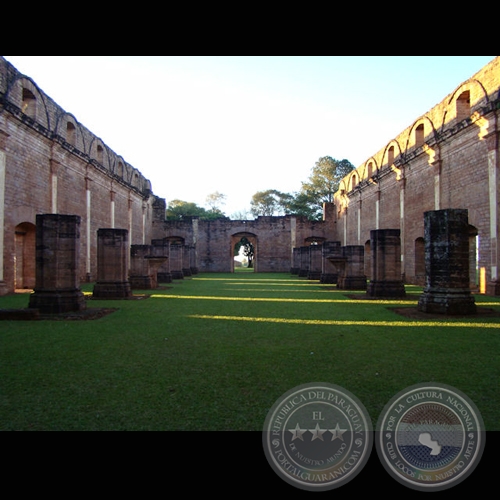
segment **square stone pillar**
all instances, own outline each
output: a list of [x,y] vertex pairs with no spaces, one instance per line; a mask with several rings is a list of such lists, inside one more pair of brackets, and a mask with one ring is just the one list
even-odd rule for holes
[[130,267],[129,278],[131,289],[154,289],[158,287],[158,282],[157,275],[159,267],[169,258],[165,256],[155,255],[152,245],[131,245],[130,254]]
[[149,245],[131,245],[130,250],[130,263],[129,280],[131,288],[140,289],[149,289],[153,288],[152,283],[152,275],[151,277],[147,257],[152,254],[152,247]]
[[34,293],[30,296],[29,307],[38,309],[42,314],[58,314],[85,310],[86,306],[84,296],[79,287],[80,227],[80,217],[75,215],[39,214],[36,218],[36,273]]
[[153,254],[156,257],[164,259],[158,269],[157,274],[157,279],[159,283],[172,283],[172,275],[170,271],[170,244],[169,240],[165,238],[166,239],[158,239],[152,240]]
[[179,244],[170,244],[170,259],[169,257],[170,264],[170,271],[172,275],[172,279],[176,279],[180,280],[184,279],[184,274],[182,269],[183,263],[183,245]]
[[401,272],[401,252],[400,229],[381,229],[370,231],[371,265],[371,279],[367,289],[367,295],[374,297],[404,297],[406,294]]
[[292,250],[292,264],[290,272],[293,275],[297,275],[299,274],[300,266],[300,248],[295,246]]
[[189,257],[191,273],[192,275],[196,275],[200,272],[199,271],[197,263],[197,252],[196,247],[195,245],[191,245],[190,247],[189,245]]
[[322,272],[322,245],[310,245],[309,248],[309,269],[307,277],[310,280],[320,280]]
[[298,276],[301,277],[307,277],[309,272],[310,259],[309,254],[309,246],[301,246],[299,251],[300,255],[300,264]]
[[340,241],[325,241],[322,246],[322,272],[320,280],[321,283],[330,284],[337,284],[339,273],[339,264],[342,268],[344,264],[344,259],[342,255],[342,247]]
[[426,283],[418,304],[418,309],[423,312],[453,315],[461,315],[476,314],[475,300],[470,290],[469,263],[469,244],[468,211],[464,209],[447,209],[424,212],[425,253]]
[[361,245],[350,245],[342,247],[343,257],[345,261],[338,279],[337,287],[340,289],[359,290],[366,290],[367,286],[367,281],[366,276],[364,273],[364,247]]
[[182,269],[183,275],[184,277],[188,277],[192,276],[191,265],[190,246],[186,245],[182,245]]
[[97,278],[93,293],[93,298],[104,298],[121,299],[131,297],[132,295],[130,283],[128,278],[129,266],[128,230],[124,229],[117,229],[105,228],[98,230],[97,239]]

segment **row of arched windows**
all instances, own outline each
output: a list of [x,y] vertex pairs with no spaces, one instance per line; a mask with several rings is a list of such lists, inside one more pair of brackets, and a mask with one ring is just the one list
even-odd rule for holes
[[[63,112],[57,118],[59,122],[56,126],[56,135],[60,136],[65,143],[80,151],[83,151],[106,169],[119,178],[123,180],[141,191],[145,189],[151,191],[151,187],[149,181],[140,174],[138,170],[128,165],[119,158],[107,158],[105,148],[97,138],[93,138],[91,144],[85,148],[85,140],[82,132],[78,132],[79,125],[70,114]],[[33,121],[37,121],[37,98],[32,89],[37,89],[32,81],[23,77],[19,79],[22,81],[21,104],[21,110],[24,115]]]
[[[341,190],[344,194],[353,190],[358,186],[361,181],[365,179],[369,181],[376,182],[375,177],[379,171],[382,165],[377,165],[374,159],[370,159],[366,163],[363,168],[359,168],[353,171],[341,184]],[[424,146],[426,137],[434,133],[435,129],[434,125],[430,119],[426,117],[424,122],[419,123],[422,119],[417,120],[411,130],[410,136],[407,139],[405,150],[407,151],[410,146],[417,148]],[[470,90],[463,90],[455,100],[455,117],[458,122],[470,118],[471,114],[470,94]],[[395,145],[390,145],[384,153],[384,160],[388,166],[393,165],[396,156]],[[400,155],[402,150],[398,142],[394,140],[399,150]],[[445,112],[443,122],[446,118],[447,112]]]

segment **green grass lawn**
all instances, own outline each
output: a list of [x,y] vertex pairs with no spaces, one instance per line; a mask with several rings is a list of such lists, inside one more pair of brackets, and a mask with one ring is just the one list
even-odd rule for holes
[[[352,300],[341,290],[286,274],[244,273],[226,274],[200,274],[153,291],[133,291],[150,295],[148,299],[119,301],[88,300],[87,308],[117,307],[114,313],[95,320],[0,321],[0,430],[262,430],[267,411],[282,394],[301,383],[320,382],[338,384],[357,396],[369,410],[374,426],[385,404],[399,391],[418,382],[436,382],[451,385],[468,395],[480,410],[487,430],[500,430],[500,317],[478,316],[464,318],[417,321],[400,316],[389,308],[395,306],[415,306],[422,289],[407,285],[407,298],[401,301]],[[0,297],[0,308],[26,308],[29,302],[26,293]],[[500,310],[500,298],[476,295],[478,307]],[[91,284],[81,288],[91,293]]]

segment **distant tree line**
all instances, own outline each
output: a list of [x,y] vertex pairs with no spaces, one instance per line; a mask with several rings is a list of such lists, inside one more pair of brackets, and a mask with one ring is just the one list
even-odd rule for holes
[[[282,192],[276,189],[270,189],[255,193],[250,202],[250,212],[254,217],[263,216],[290,215],[304,216],[310,220],[321,220],[323,215],[323,203],[332,203],[334,194],[338,189],[342,179],[356,167],[346,159],[336,160],[329,156],[320,157],[311,170],[308,180],[302,183],[299,191],[292,193]],[[166,216],[168,220],[180,220],[190,216],[194,216],[207,220],[226,217],[221,208],[225,201],[226,196],[218,192],[207,195],[206,203],[208,208],[200,207],[194,203],[186,202],[179,200],[174,200],[168,203]]]

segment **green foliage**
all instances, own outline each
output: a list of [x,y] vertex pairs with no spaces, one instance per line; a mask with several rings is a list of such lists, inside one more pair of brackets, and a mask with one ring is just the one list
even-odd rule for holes
[[183,220],[190,217],[198,217],[204,220],[213,220],[218,218],[225,217],[224,213],[215,208],[208,210],[192,202],[188,202],[176,199],[169,202],[166,212],[166,219],[170,221],[179,220]]
[[311,220],[321,220],[323,215],[323,204],[333,202],[334,193],[338,190],[341,180],[356,167],[347,160],[336,160],[329,156],[319,158],[315,164],[307,181],[302,183],[301,191],[294,193],[284,193],[274,189],[257,192],[251,199],[251,213],[255,216],[266,216],[291,214],[305,217]]
[[291,196],[286,208],[286,213],[304,217],[310,220],[322,220],[323,213],[322,206],[319,206],[316,198],[313,193],[301,191]]
[[234,256],[239,255],[240,249],[243,246],[243,254],[248,260],[248,267],[253,268],[254,251],[254,247],[252,243],[244,236],[235,246],[234,251]]
[[323,203],[332,203],[334,194],[339,188],[341,180],[356,167],[346,159],[340,160],[336,160],[329,156],[319,158],[312,169],[308,181],[302,183],[302,187],[301,192],[314,199],[317,206],[322,210]]
[[277,216],[289,213],[289,206],[293,199],[293,195],[287,194],[274,189],[268,189],[270,190],[261,191],[254,194],[250,204],[251,206],[250,211],[255,217],[262,216]]

